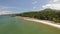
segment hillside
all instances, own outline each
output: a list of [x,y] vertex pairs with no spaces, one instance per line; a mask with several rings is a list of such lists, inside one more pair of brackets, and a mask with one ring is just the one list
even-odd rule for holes
[[42,20],[48,20],[53,21],[57,23],[60,23],[60,10],[47,9],[43,9],[45,10],[38,11],[32,12],[34,11],[29,12],[25,12],[20,14],[16,14],[16,16],[28,17],[33,18],[39,19]]

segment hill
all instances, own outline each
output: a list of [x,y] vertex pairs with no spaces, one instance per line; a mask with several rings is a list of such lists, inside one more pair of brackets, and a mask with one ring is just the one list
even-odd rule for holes
[[60,10],[47,9],[46,9],[39,11],[35,11],[34,13],[34,11],[21,13],[20,14],[16,14],[16,16],[28,17],[33,18],[44,20],[48,20],[53,21],[57,23],[60,23]]

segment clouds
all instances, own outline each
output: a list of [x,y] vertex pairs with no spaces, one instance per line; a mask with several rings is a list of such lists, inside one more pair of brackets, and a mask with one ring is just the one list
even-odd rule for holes
[[60,10],[60,4],[48,4],[43,6],[44,9],[47,8],[55,9]]
[[32,10],[35,10],[37,8],[36,5],[38,2],[37,0],[32,0],[32,6],[33,4]]
[[0,15],[5,14],[11,14],[16,12],[14,12],[9,9],[13,9],[17,7],[12,7],[0,6]]
[[50,0],[50,2],[49,3],[42,6],[43,9],[48,8],[60,10],[60,4],[59,0]]
[[0,14],[7,14],[20,12],[21,14],[21,12],[30,11],[35,10],[33,11],[38,10],[42,10],[47,8],[56,9],[60,10],[60,0],[26,0],[22,1],[24,0],[20,0],[12,1],[13,0],[7,1],[8,0],[1,2],[0,0]]
[[5,14],[12,14],[12,12],[8,11],[0,11],[0,15]]
[[32,1],[32,3],[33,5],[37,3],[37,1]]
[[49,0],[50,3],[57,2],[60,0]]
[[5,14],[10,14],[12,12],[8,11],[4,10],[9,8],[11,7],[0,6],[0,15]]
[[59,0],[53,0],[53,2],[57,2]]
[[15,7],[10,7],[4,6],[0,6],[0,10],[2,10],[12,8],[17,8]]
[[33,7],[33,9],[36,9],[38,7]]
[[[36,1],[32,2],[32,0],[0,0],[0,14],[3,14],[3,13],[6,14],[8,12],[8,13],[17,13],[17,12],[20,12],[21,13],[21,12],[30,11],[32,10],[32,3],[34,4],[36,4]],[[6,11],[8,11],[6,12]]]

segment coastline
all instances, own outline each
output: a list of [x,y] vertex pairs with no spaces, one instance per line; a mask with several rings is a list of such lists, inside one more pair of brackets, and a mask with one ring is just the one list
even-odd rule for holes
[[44,24],[49,25],[55,27],[60,28],[60,24],[57,24],[53,22],[52,24],[52,21],[45,20],[41,20],[33,18],[25,17],[17,16],[15,17],[21,18],[25,20],[32,21]]

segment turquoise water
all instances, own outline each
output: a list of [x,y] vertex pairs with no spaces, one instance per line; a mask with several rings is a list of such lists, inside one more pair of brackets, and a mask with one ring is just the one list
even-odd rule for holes
[[[31,31],[32,32],[32,34],[34,34],[33,33],[32,31],[31,28],[30,24],[27,23],[29,22],[22,19],[14,17],[6,16],[0,16],[0,34],[29,34],[30,33],[31,34]],[[29,26],[30,26],[30,27],[29,28]],[[33,29],[33,26],[32,27]]]
[[37,23],[24,20],[20,18],[7,16],[0,16],[0,34],[60,34],[60,29],[59,29],[49,26],[42,24]]

